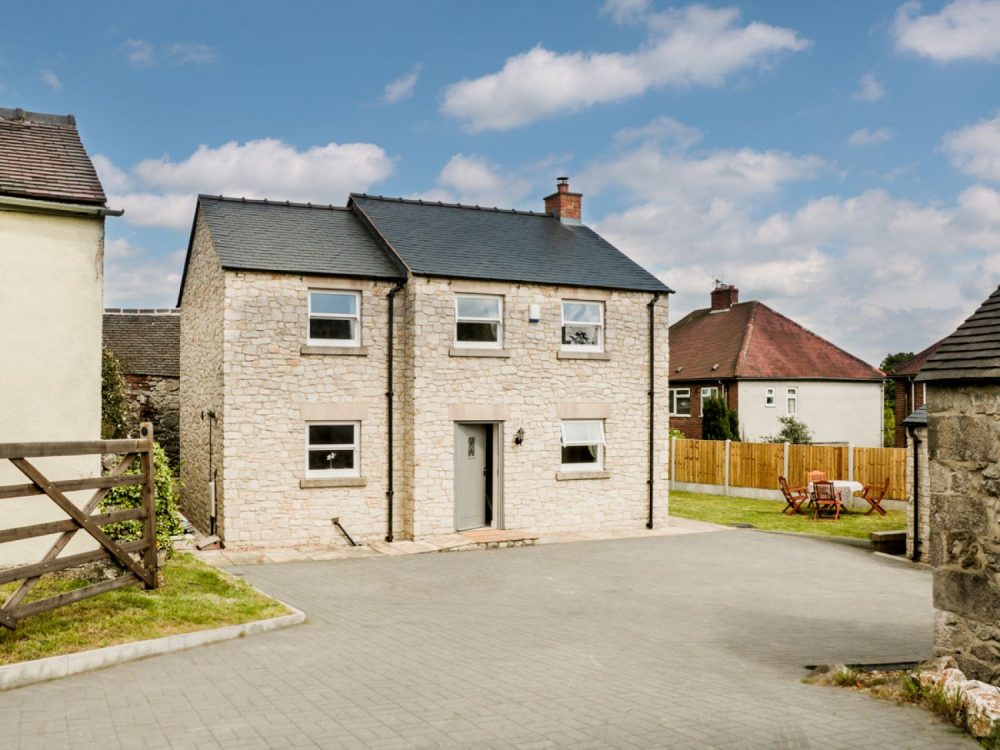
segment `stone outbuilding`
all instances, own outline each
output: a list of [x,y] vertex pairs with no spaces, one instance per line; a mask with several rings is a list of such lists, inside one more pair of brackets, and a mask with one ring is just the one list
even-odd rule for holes
[[581,222],[581,197],[562,179],[540,213],[353,194],[345,207],[200,196],[181,285],[181,457],[184,513],[198,528],[218,534],[229,548],[321,547],[345,543],[334,518],[357,540],[416,539],[474,529],[549,531],[639,529],[665,522],[667,511],[668,288]]
[[1000,292],[999,288],[929,357],[916,380],[927,385],[927,435],[930,473],[930,563],[934,566],[935,653],[954,656],[963,672],[976,679],[1000,685]]
[[103,317],[103,342],[122,363],[129,407],[128,424],[153,423],[156,437],[175,468],[179,461],[180,316],[177,308],[151,309],[106,308]]

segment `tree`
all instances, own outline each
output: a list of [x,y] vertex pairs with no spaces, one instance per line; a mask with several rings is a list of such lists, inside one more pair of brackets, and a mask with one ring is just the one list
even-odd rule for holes
[[812,440],[811,433],[809,429],[805,423],[794,416],[790,415],[778,417],[778,420],[781,425],[781,430],[776,435],[763,437],[764,442],[776,443],[811,444]]
[[739,423],[736,411],[729,409],[725,401],[719,395],[706,399],[702,404],[702,439],[709,440],[739,440]]
[[[893,447],[895,443],[895,383],[891,380],[886,380],[883,385],[883,402],[884,406],[883,425],[883,447]],[[904,364],[910,361],[915,355],[911,352],[898,352],[886,356],[880,364],[880,368],[887,376],[891,374]]]
[[122,364],[115,354],[106,347],[102,348],[102,372],[101,437],[105,439],[112,439],[125,437],[127,429],[128,405],[125,392],[125,384]]

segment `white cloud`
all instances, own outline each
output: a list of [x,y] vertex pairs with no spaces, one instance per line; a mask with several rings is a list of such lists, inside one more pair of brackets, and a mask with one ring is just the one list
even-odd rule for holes
[[112,205],[126,208],[125,220],[132,224],[186,230],[190,228],[197,193],[223,194],[244,197],[342,204],[351,191],[364,191],[389,176],[394,168],[393,160],[377,145],[365,143],[330,144],[299,150],[277,139],[262,139],[244,143],[230,142],[214,148],[202,145],[186,159],[175,161],[166,156],[142,161],[126,173],[102,156],[95,157],[95,163],[102,180],[110,192]]
[[542,211],[539,189],[546,180],[551,180],[561,160],[552,157],[511,169],[507,169],[479,155],[455,154],[442,168],[432,188],[412,196],[430,201],[454,202],[466,204],[505,208],[519,207]]
[[131,66],[138,69],[149,68],[159,65],[172,65],[181,66],[189,64],[202,64],[212,62],[218,58],[218,51],[209,45],[199,42],[178,42],[163,44],[156,46],[142,39],[129,39],[122,46],[126,59]]
[[649,141],[658,142],[668,141],[680,148],[686,148],[700,141],[703,136],[699,129],[683,124],[671,116],[661,116],[642,126],[626,128],[618,131],[614,136],[614,140],[617,145],[627,145],[632,143]]
[[647,15],[650,4],[650,0],[606,0],[602,8],[602,12],[611,15],[614,21],[619,24],[624,24],[633,23],[643,18]]
[[943,63],[969,59],[996,60],[1000,55],[1000,0],[954,0],[936,13],[918,15],[922,5],[918,2],[906,2],[897,10],[893,30],[897,50],[914,53]]
[[62,89],[62,83],[59,77],[53,72],[49,70],[46,70],[41,73],[40,77],[44,83],[54,90],[59,91]]
[[848,137],[848,144],[856,146],[861,146],[874,145],[887,142],[892,140],[894,136],[894,132],[889,127],[882,127],[877,129],[871,130],[866,127],[855,131]]
[[501,71],[452,84],[445,90],[442,113],[462,120],[471,131],[514,128],[550,116],[574,112],[592,105],[636,97],[657,87],[721,86],[727,78],[742,69],[765,66],[777,53],[804,50],[811,44],[793,30],[755,22],[740,26],[738,9],[714,9],[695,5],[645,16],[651,37],[637,50],[630,52],[554,52],[539,46],[507,59]]
[[868,102],[874,102],[883,98],[885,94],[884,87],[872,73],[866,73],[861,77],[858,91],[852,96],[856,99]]
[[975,124],[948,133],[943,137],[942,146],[954,166],[964,172],[980,178],[1000,182],[1000,113],[992,119],[983,120]]
[[596,230],[679,292],[671,301],[671,319],[675,321],[692,309],[707,306],[712,279],[720,278],[741,288],[741,299],[759,299],[875,365],[890,351],[919,350],[946,334],[1000,282],[1000,191],[981,183],[968,188],[949,202],[922,202],[895,197],[886,190],[870,190],[848,196],[828,195],[807,200],[780,212],[771,207],[792,183],[818,174],[823,164],[815,157],[749,149],[693,151],[646,142],[629,150],[613,151],[586,169],[582,190],[588,197],[606,190],[625,200],[627,206],[594,222]]
[[105,246],[104,279],[104,306],[109,307],[173,307],[176,303],[186,249],[180,249],[163,256],[155,256],[144,248],[124,238],[110,239]]
[[386,103],[393,103],[411,97],[420,74],[421,66],[417,64],[411,71],[396,79],[385,86],[383,100]]

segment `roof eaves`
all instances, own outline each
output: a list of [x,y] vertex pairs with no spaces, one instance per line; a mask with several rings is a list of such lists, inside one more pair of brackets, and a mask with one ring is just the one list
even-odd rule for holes
[[589,289],[600,289],[604,290],[654,294],[670,294],[675,292],[664,284],[660,289],[647,287],[595,284],[578,284],[563,282],[549,282],[533,279],[511,278],[513,277],[502,278],[490,276],[435,273],[417,270],[410,271],[414,276],[427,278],[458,279],[474,281],[493,282],[551,287],[559,287]]
[[180,309],[182,305],[183,294],[189,267],[198,218],[200,212],[202,199],[210,196],[199,195],[196,205],[196,209],[192,221],[192,225],[181,279],[176,307]]

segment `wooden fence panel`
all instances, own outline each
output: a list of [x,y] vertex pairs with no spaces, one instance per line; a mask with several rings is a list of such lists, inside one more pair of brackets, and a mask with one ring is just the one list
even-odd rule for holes
[[676,447],[676,455],[674,459],[676,470],[675,481],[684,482],[722,485],[724,480],[725,441],[689,440],[685,439],[673,441]]
[[784,445],[771,443],[752,443],[732,442],[730,446],[730,486],[763,489],[779,489],[778,477],[783,473],[784,453]]
[[906,448],[854,448],[854,479],[863,484],[881,484],[888,477],[890,482],[887,499],[907,500],[906,472]]
[[811,471],[824,471],[829,480],[847,480],[849,471],[847,446],[799,445],[789,445],[789,481],[792,486],[805,486],[807,482],[807,473]]

